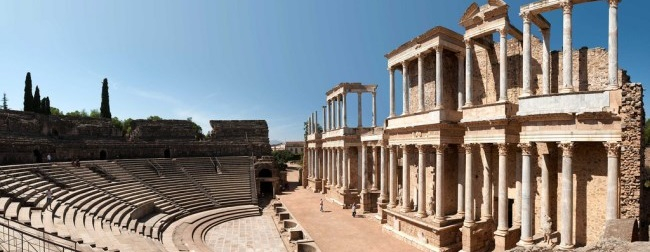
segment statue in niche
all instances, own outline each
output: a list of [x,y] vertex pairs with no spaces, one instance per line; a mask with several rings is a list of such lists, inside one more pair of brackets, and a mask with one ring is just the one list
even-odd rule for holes
[[402,184],[398,185],[398,204],[399,206],[403,206],[402,191],[402,185],[400,185]]
[[435,211],[434,204],[436,203],[434,202],[435,200],[433,196],[430,196],[430,201],[428,205],[428,206],[430,210],[430,214],[433,215],[434,215]]

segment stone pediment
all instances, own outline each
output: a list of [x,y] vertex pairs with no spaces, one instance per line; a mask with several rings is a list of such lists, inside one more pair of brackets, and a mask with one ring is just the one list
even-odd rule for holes
[[467,9],[461,19],[460,24],[466,28],[478,25],[482,23],[487,22],[501,18],[507,18],[508,5],[504,1],[500,0],[488,0],[488,3],[484,5],[479,7],[476,3],[472,3]]
[[467,8],[460,21],[460,24],[464,26],[467,26],[463,24],[472,19],[478,14],[480,13],[480,9],[478,5],[474,2]]

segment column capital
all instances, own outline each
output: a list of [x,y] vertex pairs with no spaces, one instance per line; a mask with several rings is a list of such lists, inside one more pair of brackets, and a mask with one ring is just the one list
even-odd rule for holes
[[540,34],[541,32],[543,36],[548,36],[550,33],[550,29],[548,28],[539,28]]
[[420,144],[416,146],[417,148],[419,153],[426,153],[426,152],[430,151],[431,147],[430,145]]
[[497,144],[498,150],[500,156],[506,156],[508,151],[508,143],[499,143],[501,144]]
[[522,151],[522,155],[531,155],[534,148],[534,144],[530,143],[521,143],[517,145],[521,150]]
[[617,8],[619,3],[622,1],[620,0],[608,0],[609,6],[611,8]]
[[502,37],[507,36],[507,27],[504,26],[504,27],[497,29],[497,31],[500,35]]
[[472,46],[473,46],[474,42],[473,39],[469,38],[465,38],[464,41],[466,48],[466,49]]
[[441,154],[444,153],[445,150],[448,146],[448,144],[440,144],[438,145],[432,145],[435,149],[437,154]]
[[401,63],[403,71],[403,72],[407,70],[405,69],[408,69],[408,63],[410,63],[406,60],[402,61]]
[[562,156],[565,157],[569,157],[569,158],[573,156],[574,144],[573,142],[569,142],[567,143],[559,143],[558,146],[560,148],[564,151],[563,152]]
[[441,53],[444,49],[444,47],[440,44],[436,44],[438,45],[434,45],[432,48],[436,51],[436,53],[440,51]]
[[466,143],[468,144],[463,144],[461,145],[463,149],[464,149],[466,154],[471,154],[472,152],[472,150],[475,144],[471,143]]
[[617,142],[607,142],[603,143],[607,151],[607,156],[610,157],[618,157],[620,153],[620,150],[621,144]]
[[521,17],[524,23],[525,24],[529,24],[530,22],[531,15],[530,12],[527,11],[525,12],[520,13],[520,17]]
[[491,148],[491,145],[488,143],[481,143],[477,144],[479,145],[481,149],[488,150],[492,149]]
[[563,10],[563,14],[571,14],[573,6],[573,4],[570,0],[566,0],[566,1],[560,3],[560,7],[561,6]]
[[396,69],[392,66],[388,66],[387,68],[387,72],[388,70],[390,74],[393,74],[395,70]]

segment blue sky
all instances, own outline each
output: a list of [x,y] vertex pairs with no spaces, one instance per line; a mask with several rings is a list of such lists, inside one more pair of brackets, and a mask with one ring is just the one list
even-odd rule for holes
[[[51,105],[65,111],[99,109],[102,78],[109,78],[112,114],[120,118],[145,118],[153,114],[168,119],[184,119],[190,116],[207,131],[210,119],[265,119],[269,123],[271,140],[293,140],[302,138],[302,122],[315,110],[325,104],[325,92],[341,81],[379,84],[377,99],[379,125],[388,114],[388,75],[384,54],[434,26],[441,25],[461,33],[465,32],[457,22],[472,1],[456,0],[381,1],[371,0],[347,1],[286,0],[270,1],[237,0],[227,1],[80,1],[1,1],[0,9],[0,91],[7,94],[10,109],[22,109],[25,73],[31,71],[34,84],[39,86],[42,96],[50,96]],[[646,63],[650,56],[645,42],[650,40],[650,34],[644,18],[650,2],[627,0],[619,5],[619,47],[620,67],[627,70],[634,82],[648,83],[650,76]],[[605,0],[574,6],[574,47],[607,47],[608,6]],[[552,25],[552,50],[561,50],[561,11],[544,14]],[[518,15],[519,6],[533,1],[509,1],[511,22],[521,30],[522,22]],[[348,117],[351,126],[356,125],[356,96],[350,96]],[[364,124],[370,124],[370,96],[363,96]],[[533,26],[534,35],[539,36],[537,29]],[[397,105],[402,103],[398,94]]]

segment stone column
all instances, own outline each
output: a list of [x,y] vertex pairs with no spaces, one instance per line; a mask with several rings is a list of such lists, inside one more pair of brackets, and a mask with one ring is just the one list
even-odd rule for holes
[[611,220],[619,218],[619,195],[618,190],[619,186],[619,160],[620,144],[616,142],[609,142],[604,144],[608,153],[607,180],[607,197],[606,216],[606,220]]
[[[545,216],[550,216],[550,176],[548,166],[548,162],[549,154],[542,154],[542,164],[540,165],[541,171],[541,200],[540,213],[541,220],[544,220]],[[548,142],[547,145],[547,150],[548,148]]]
[[318,111],[315,111],[314,114],[314,134],[315,134],[319,132],[318,123]]
[[519,245],[532,245],[533,241],[533,231],[532,227],[533,223],[533,210],[531,195],[532,191],[531,174],[532,176],[531,167],[531,163],[532,145],[529,143],[518,144],[522,151],[522,193],[521,216],[521,232]]
[[386,202],[388,191],[388,179],[386,167],[386,148],[385,144],[382,143],[380,150],[380,167],[381,179],[380,186],[381,190],[380,191],[379,202],[384,203]]
[[327,158],[327,162],[328,176],[327,183],[328,185],[332,185],[333,177],[333,159],[332,150],[328,148],[329,149],[326,149]]
[[522,188],[522,183],[521,185],[522,177],[521,173],[522,169],[522,152],[518,149],[516,153],[516,165],[515,174],[516,178],[515,189],[515,194],[516,194],[515,198],[513,214],[513,226],[521,227],[521,222]]
[[483,163],[483,189],[482,187],[483,195],[483,199],[482,220],[492,220],[492,199],[493,201],[492,193],[492,189],[491,176],[490,171],[493,169],[489,166],[490,160],[490,154],[491,150],[490,145],[486,144],[480,144],[481,151],[482,151],[485,157],[485,160],[487,160],[487,164]]
[[331,130],[335,130],[338,129],[337,121],[338,117],[338,105],[337,97],[333,97],[331,101],[332,103],[332,118],[331,122],[332,126],[331,125]]
[[507,69],[508,65],[507,46],[507,27],[506,27],[499,30],[500,38],[500,73],[499,96],[499,101],[507,101],[507,88],[508,82]]
[[457,53],[458,65],[458,95],[457,102],[458,100],[457,110],[462,110],[462,106],[464,105],[464,98],[465,98],[464,94],[465,90],[464,79],[465,71],[464,67],[465,67],[464,57],[462,52],[458,52],[460,53]]
[[361,193],[364,194],[368,193],[367,184],[367,170],[368,172],[367,165],[367,145],[366,147],[363,143],[360,147],[361,151],[360,150],[361,158],[360,156],[361,162]]
[[472,57],[473,41],[470,39],[466,39],[465,42],[466,51],[465,54],[465,63],[466,61],[465,70],[465,97],[466,95],[465,102],[465,106],[472,106],[472,77],[473,73],[472,62]]
[[507,233],[508,229],[508,202],[507,171],[507,160],[508,144],[498,144],[499,159],[498,180],[498,219],[497,232]]
[[542,71],[543,75],[542,80],[542,93],[546,95],[550,93],[550,36],[550,29],[541,29],[543,49],[542,52]]
[[378,190],[378,185],[380,180],[379,175],[378,148],[374,146],[372,148],[372,157],[373,163],[371,173],[372,171],[372,178],[373,178],[371,191],[375,191]]
[[561,238],[560,248],[567,249],[573,248],[574,245],[573,240],[573,182],[572,159],[574,144],[571,142],[567,143],[560,143],[559,146],[563,149],[562,168],[562,176],[561,212],[561,228],[560,232]]
[[327,116],[326,131],[330,131],[332,127],[332,105],[330,100],[327,100]]
[[394,69],[391,67],[388,68],[389,74],[389,109],[390,107],[389,117],[395,117],[396,113],[395,112],[395,86]]
[[473,202],[474,198],[473,194],[472,181],[473,173],[472,175],[473,168],[472,155],[473,149],[473,144],[464,144],[463,147],[465,150],[465,206],[464,221],[464,225],[468,227],[473,225],[474,221],[474,207]]
[[376,127],[376,92],[372,92],[372,126],[373,128]]
[[321,177],[323,181],[322,188],[322,192],[324,193],[325,191],[325,187],[327,183],[328,174],[327,165],[327,153],[325,148],[322,148],[322,163],[321,170],[322,172]]
[[362,93],[360,92],[356,94],[358,94],[358,112],[357,116],[358,118],[358,122],[357,126],[358,128],[362,128],[363,127],[362,118]]
[[347,122],[347,94],[345,91],[342,95],[342,104],[343,102],[342,111],[342,126],[343,128],[348,127]]
[[457,214],[461,215],[464,214],[465,207],[464,204],[464,197],[465,191],[464,193],[465,181],[465,149],[460,144],[458,147],[458,158],[457,177],[458,175],[457,182]]
[[402,62],[402,68],[403,96],[403,106],[402,115],[406,115],[409,114],[409,93],[408,72],[408,63],[409,62],[406,61]]
[[402,172],[402,207],[401,212],[411,212],[410,201],[410,177],[409,179],[410,171],[409,162],[408,158],[409,154],[409,145],[403,145],[402,148],[403,157],[402,158],[402,167],[403,165]]
[[388,146],[389,154],[389,207],[393,208],[397,206],[397,170],[397,159],[394,146]]
[[560,91],[562,93],[573,92],[572,59],[572,8],[573,4],[568,1],[560,3],[563,9],[563,66],[562,64],[563,72],[563,86]]
[[340,178],[341,176],[341,152],[340,148],[335,148],[334,150],[335,160],[334,158],[335,164],[335,183],[337,188],[340,188],[342,183]]
[[[418,205],[417,209],[418,211],[416,216],[422,218],[427,217],[426,206],[426,170],[425,157],[426,145],[417,145],[418,151]],[[437,189],[437,184],[436,187]]]
[[444,48],[440,45],[435,46],[436,54],[436,94],[435,107],[438,108],[443,108],[443,85],[444,80],[443,71],[443,67],[444,63],[443,58],[443,52]]
[[337,122],[337,129],[339,129],[343,127],[343,123],[342,125],[343,120],[343,116],[342,116],[345,110],[344,103],[343,98],[344,100],[344,95],[340,95],[340,97],[337,97],[338,105],[338,112],[337,117],[338,115]]
[[315,171],[316,179],[320,179],[322,175],[320,169],[321,162],[319,161],[321,160],[320,153],[318,149],[319,148],[314,148],[315,160]]
[[523,82],[523,89],[521,95],[522,97],[531,96],[531,34],[530,13],[526,12],[521,15],[523,22],[523,61],[522,70],[523,74],[522,78]]
[[349,159],[348,154],[349,148],[347,147],[343,147],[342,156],[342,190],[346,193],[349,188]]
[[322,106],[323,114],[323,122],[322,129],[324,133],[327,129],[327,122],[326,111],[327,113],[326,108],[327,108],[326,106]]
[[423,71],[423,61],[424,61],[423,57],[424,57],[423,53],[419,53],[417,56],[418,62],[418,112],[420,112],[424,111],[425,104],[424,99],[424,92]]
[[613,90],[618,88],[618,17],[617,12],[619,0],[608,0],[609,4],[609,25],[608,48],[608,53],[609,69],[608,67],[609,78],[608,89]]
[[445,176],[444,167],[444,163],[446,144],[441,144],[433,147],[436,149],[436,176],[435,192],[436,196],[435,201],[435,219],[442,222],[445,218],[445,212],[444,214],[445,204],[444,206],[445,201],[443,197],[445,196],[445,185],[444,180]]

